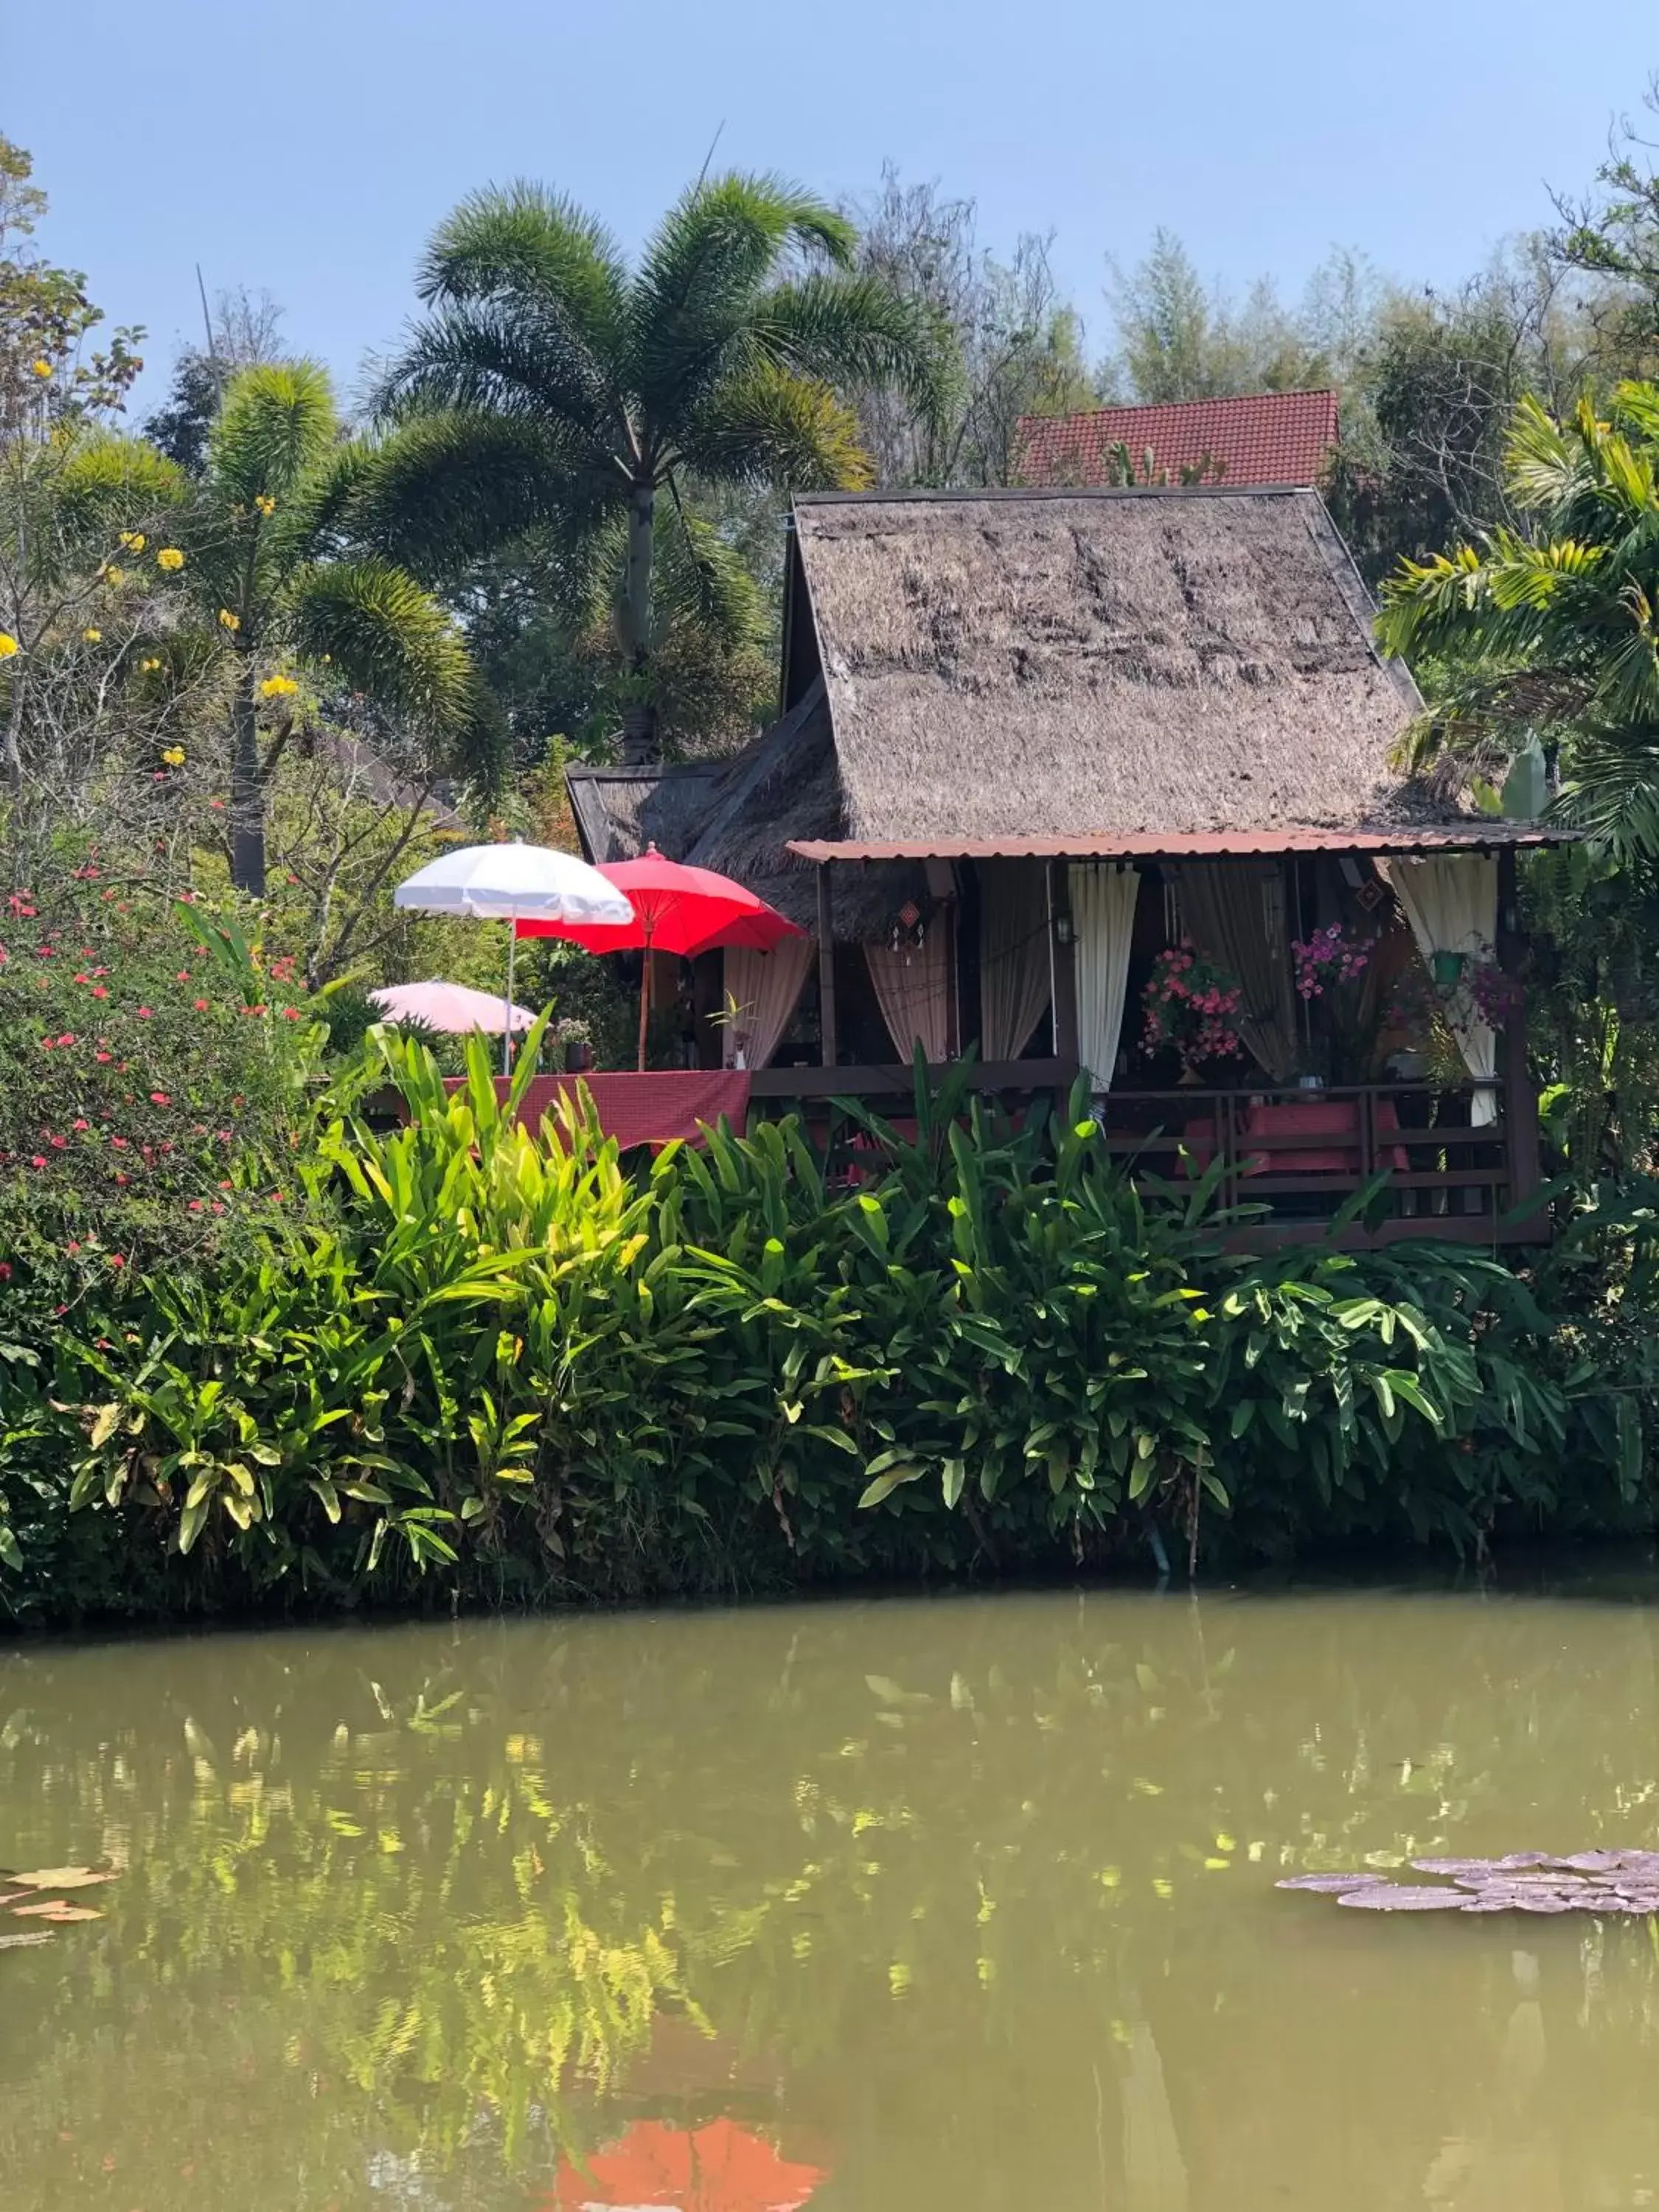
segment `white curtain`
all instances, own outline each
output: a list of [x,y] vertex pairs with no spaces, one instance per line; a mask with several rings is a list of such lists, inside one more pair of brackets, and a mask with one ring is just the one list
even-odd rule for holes
[[866,945],[866,957],[878,1005],[901,1060],[908,1061],[913,1058],[915,1042],[921,1041],[929,1063],[944,1062],[949,1056],[951,997],[950,933],[943,910],[936,914],[920,945],[908,945],[896,951],[884,945]]
[[988,862],[981,870],[981,990],[983,1058],[990,1062],[1018,1059],[1027,1046],[1050,1002],[1050,942],[1045,862],[1025,860]]
[[1091,1074],[1095,1089],[1109,1090],[1112,1084],[1123,1025],[1133,925],[1139,878],[1133,866],[1109,863],[1072,863],[1069,871],[1069,891],[1074,938],[1079,1062]]
[[817,951],[811,937],[790,936],[769,952],[742,946],[728,946],[725,951],[724,991],[739,1011],[724,1030],[723,1057],[727,1066],[734,1065],[737,1050],[741,1048],[749,1070],[769,1066],[792,1017]]
[[[1498,864],[1492,854],[1457,853],[1377,863],[1398,897],[1425,963],[1431,968],[1435,953],[1460,953],[1471,959],[1491,958],[1497,934]],[[1450,1022],[1470,1076],[1480,1081],[1496,1077],[1497,1042],[1495,1031],[1480,1018],[1464,994]],[[1497,1097],[1492,1089],[1475,1092],[1471,1110],[1472,1126],[1490,1124],[1497,1116]]]

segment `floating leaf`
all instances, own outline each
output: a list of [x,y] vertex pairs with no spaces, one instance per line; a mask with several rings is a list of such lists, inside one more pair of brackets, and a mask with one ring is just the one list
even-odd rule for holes
[[33,1889],[70,1890],[104,1883],[114,1879],[113,1872],[92,1870],[82,1867],[66,1867],[32,1872],[20,1872],[9,1879]]
[[1275,1886],[1282,1889],[1332,1893],[1376,1886],[1376,1877],[1371,1871],[1348,1873],[1337,1872],[1305,1874],[1279,1880]]
[[1458,1891],[1427,1886],[1377,1885],[1366,1888],[1347,1890],[1336,1899],[1340,1906],[1383,1911],[1461,1911],[1466,1908],[1467,1898]]

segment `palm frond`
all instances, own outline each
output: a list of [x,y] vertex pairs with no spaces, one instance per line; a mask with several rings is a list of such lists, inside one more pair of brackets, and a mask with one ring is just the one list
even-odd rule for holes
[[352,489],[348,510],[349,527],[359,540],[426,574],[451,576],[532,531],[549,531],[564,538],[592,530],[595,519],[626,497],[626,481],[612,468],[595,467],[548,425],[525,416],[452,410],[414,418],[372,450]]
[[1650,723],[1632,727],[1598,726],[1581,734],[1573,750],[1571,769],[1553,810],[1609,849],[1620,860],[1659,858],[1659,724]]
[[735,549],[705,520],[674,503],[672,525],[658,532],[653,597],[656,624],[660,638],[681,624],[695,624],[729,653],[759,644],[767,631],[767,612],[759,587]]
[[295,647],[303,658],[318,664],[327,659],[334,674],[392,714],[438,737],[452,737],[466,728],[476,710],[474,670],[463,638],[452,617],[404,570],[387,562],[365,559],[323,564],[301,571],[290,584],[289,602]]
[[220,504],[251,508],[260,498],[274,498],[280,506],[307,474],[324,462],[339,434],[339,417],[327,372],[313,362],[298,361],[250,367],[231,378],[208,442],[207,479]]
[[822,379],[839,387],[874,385],[894,385],[922,410],[944,410],[961,376],[956,343],[947,325],[924,306],[898,293],[878,276],[817,272],[777,288],[763,301],[750,325],[749,340],[762,358],[799,374]]
[[385,370],[372,396],[373,410],[382,422],[397,423],[439,409],[536,419],[559,429],[590,459],[599,458],[617,444],[621,425],[617,396],[604,368],[582,339],[559,319],[497,301],[443,311],[413,328],[401,355]]
[[640,401],[644,423],[670,422],[706,393],[725,364],[726,351],[744,332],[768,289],[783,274],[792,249],[821,252],[839,264],[849,260],[856,234],[839,212],[778,178],[730,174],[694,185],[669,212],[647,245],[630,293],[628,381]]
[[710,480],[753,484],[776,483],[793,489],[863,489],[873,482],[873,470],[854,412],[823,381],[763,362],[744,375],[726,379],[693,418],[679,441],[679,453],[690,465]]
[[626,308],[629,278],[625,262],[612,234],[599,220],[573,200],[532,181],[518,180],[504,187],[488,187],[465,198],[435,231],[419,264],[416,290],[427,304],[471,305],[490,300],[515,300],[563,323],[597,353],[612,351],[618,342]]

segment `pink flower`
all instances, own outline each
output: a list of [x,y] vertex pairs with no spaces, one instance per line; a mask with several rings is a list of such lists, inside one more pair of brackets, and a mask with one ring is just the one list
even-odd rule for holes
[[198,1012],[204,1012],[209,1010],[210,1001],[204,998],[198,998],[193,1003],[193,1010]]
[[100,1050],[94,1053],[94,1060],[100,1064],[108,1064],[113,1056],[106,1050]]
[[94,999],[100,1000],[106,999],[109,994],[106,987],[99,984],[93,987],[92,994]]
[[37,1154],[31,1157],[31,1165],[37,1170],[45,1169],[48,1164],[48,1161],[46,1156]]
[[146,1006],[141,1006],[137,1010],[137,1018],[147,1019],[152,1018],[152,1010]]
[[0,1261],[0,1281],[9,1281],[12,1279],[13,1270],[11,1263],[5,1261]]
[[123,1136],[116,1135],[111,1138],[111,1144],[115,1149],[129,1149],[129,1140]]
[[119,1253],[112,1253],[108,1255],[108,1265],[113,1269],[118,1270],[124,1268],[126,1264],[125,1255]]
[[169,1107],[173,1102],[170,1095],[160,1091],[153,1091],[149,1095],[150,1103],[161,1107]]
[[192,1199],[188,1205],[188,1210],[193,1212],[202,1212],[204,1201],[199,1199]]

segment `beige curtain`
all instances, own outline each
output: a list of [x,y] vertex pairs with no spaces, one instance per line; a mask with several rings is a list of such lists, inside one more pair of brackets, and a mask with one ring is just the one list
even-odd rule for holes
[[1095,1090],[1109,1091],[1113,1080],[1124,1018],[1130,957],[1139,878],[1134,868],[1117,864],[1073,863],[1067,876],[1074,939],[1079,1064],[1090,1073]]
[[982,1058],[989,1061],[1014,1060],[1024,1051],[1050,1003],[1050,951],[1046,863],[1020,860],[988,863],[981,870],[981,999]]
[[[1491,958],[1497,934],[1498,862],[1492,854],[1460,853],[1377,862],[1395,892],[1425,963],[1431,968],[1436,952],[1456,952],[1472,958]],[[1460,994],[1448,1016],[1469,1074],[1479,1080],[1496,1077],[1497,1041],[1494,1030],[1477,1017],[1465,994]],[[1471,1125],[1485,1127],[1497,1119],[1498,1103],[1494,1090],[1476,1091],[1471,1106]]]
[[816,956],[817,947],[811,937],[792,935],[768,953],[750,947],[729,946],[725,951],[724,991],[739,1011],[723,1033],[724,1064],[732,1066],[740,1048],[749,1070],[769,1066],[791,1018]]
[[1176,891],[1182,926],[1200,953],[1233,976],[1243,993],[1237,1028],[1246,1047],[1274,1083],[1288,1083],[1296,1067],[1297,1037],[1285,904],[1285,864],[1273,859],[1182,864],[1176,874]]
[[900,1059],[907,1062],[913,1058],[915,1042],[921,1041],[929,1063],[943,1062],[949,1055],[951,988],[949,961],[950,933],[944,911],[936,914],[920,946],[906,945],[896,952],[884,945],[866,945],[866,957],[877,1000]]

